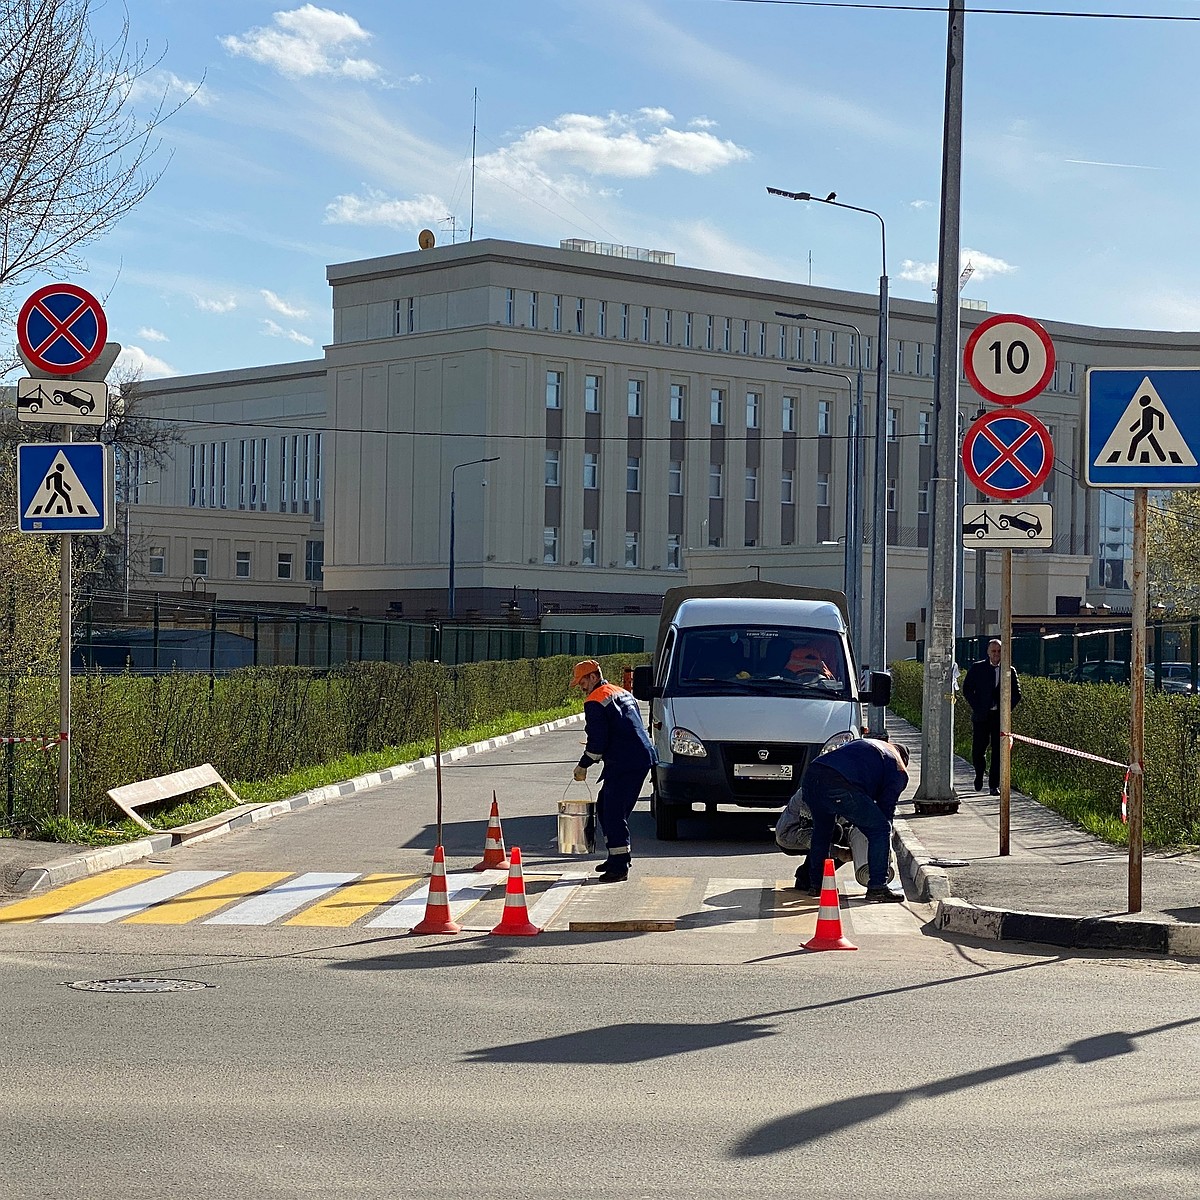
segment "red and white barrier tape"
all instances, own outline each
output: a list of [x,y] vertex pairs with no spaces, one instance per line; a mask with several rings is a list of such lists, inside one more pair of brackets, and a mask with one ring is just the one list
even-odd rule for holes
[[1142,767],[1138,764],[1125,764],[1086,752],[1022,735],[1007,732],[1003,734],[1011,742],[1018,741],[1037,746],[1124,770],[1124,778],[1121,796],[1121,817],[1123,824],[1128,822],[1128,788],[1131,775],[1142,774]]
[[44,747],[68,740],[67,735],[62,733],[58,733],[50,735],[6,736],[0,735],[0,745],[26,743],[40,743]]

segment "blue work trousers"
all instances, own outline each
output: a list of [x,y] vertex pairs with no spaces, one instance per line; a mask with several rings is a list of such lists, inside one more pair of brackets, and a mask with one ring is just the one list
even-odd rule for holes
[[834,770],[814,765],[806,774],[804,780],[804,796],[813,817],[812,838],[808,861],[810,887],[820,888],[836,819],[840,818],[864,832],[868,842],[868,888],[874,889],[886,887],[890,850],[891,819],[879,807],[872,797],[846,780]]
[[649,768],[639,769],[636,773],[624,772],[615,772],[606,767],[600,781],[600,788],[597,799],[597,815],[610,855],[630,855],[629,817],[635,806],[649,772]]

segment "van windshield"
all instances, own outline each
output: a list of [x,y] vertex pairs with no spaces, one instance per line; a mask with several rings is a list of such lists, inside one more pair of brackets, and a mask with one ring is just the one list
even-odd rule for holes
[[842,638],[827,630],[793,627],[727,626],[681,629],[668,687],[679,694],[715,694],[734,690],[775,695],[788,695],[804,692],[836,698],[849,698],[849,674]]

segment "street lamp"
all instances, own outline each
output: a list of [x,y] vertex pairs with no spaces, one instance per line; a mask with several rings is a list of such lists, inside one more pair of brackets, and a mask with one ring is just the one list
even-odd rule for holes
[[[886,261],[886,226],[881,214],[873,210],[837,201],[835,191],[822,198],[806,192],[793,192],[767,187],[768,194],[800,201],[812,201],[870,215],[879,220],[881,237],[881,274],[879,284],[879,296],[875,441],[874,473],[875,477],[871,588],[870,603],[872,616],[871,665],[874,670],[886,670],[886,588],[887,562],[886,457],[888,381],[888,279]],[[870,723],[872,728],[884,730],[884,709],[880,707],[873,712]]]
[[[844,573],[844,587],[850,624],[850,635],[857,656],[861,643],[861,610],[862,547],[861,526],[858,518],[857,489],[856,483],[857,467],[855,405],[852,400],[848,422],[847,453],[847,490],[846,543]],[[788,371],[821,374],[845,380],[849,389],[854,390],[854,383],[847,374],[817,368],[788,366]],[[861,399],[861,371],[858,380],[859,394]]]
[[455,478],[456,472],[464,467],[488,463],[498,461],[498,456],[492,456],[468,461],[454,466],[451,473],[452,482],[450,494],[449,560],[448,597],[448,614],[452,619],[456,614],[455,604]]
[[855,391],[848,424],[846,515],[846,532],[847,550],[845,576],[845,590],[856,654],[862,653],[861,629],[863,565],[862,513],[861,493],[862,485],[863,363],[861,330],[851,323],[817,317],[810,318],[807,313],[787,313],[777,310],[774,315],[788,319],[802,321],[810,319],[818,323],[836,326],[853,331],[857,338]]

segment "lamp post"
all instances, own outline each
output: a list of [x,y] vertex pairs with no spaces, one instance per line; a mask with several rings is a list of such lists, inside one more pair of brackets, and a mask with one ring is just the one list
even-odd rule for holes
[[848,428],[846,518],[845,524],[847,547],[845,585],[848,609],[851,615],[851,628],[856,654],[862,654],[861,627],[863,572],[862,503],[862,482],[863,372],[862,335],[858,327],[850,323],[798,313],[787,313],[777,310],[774,315],[795,320],[812,320],[817,323],[849,329],[855,334],[857,341],[855,355],[856,375]]
[[[872,629],[870,648],[872,670],[887,670],[886,640],[887,528],[886,495],[886,455],[888,376],[888,279],[886,261],[886,225],[881,214],[873,210],[838,201],[833,191],[823,198],[806,192],[793,192],[767,187],[768,194],[800,201],[812,201],[873,216],[880,223],[881,245],[881,274],[879,284],[878,342],[876,356],[877,374],[874,471],[875,477],[871,589],[870,598]],[[884,730],[884,710],[881,706],[873,711],[870,722],[872,729]]]
[[448,608],[448,616],[452,618],[456,615],[455,601],[455,476],[457,471],[465,467],[497,461],[499,456],[492,456],[468,461],[454,466],[451,473],[449,545]]
[[[855,403],[852,398],[848,421],[847,454],[846,547],[845,551],[844,580],[851,639],[857,655],[861,642],[861,611],[862,549],[861,526],[857,516],[858,512],[856,479],[858,458],[856,447]],[[847,374],[817,368],[788,366],[791,372],[820,374],[843,379],[853,395],[854,383]],[[858,382],[860,400],[862,379],[860,371]]]

